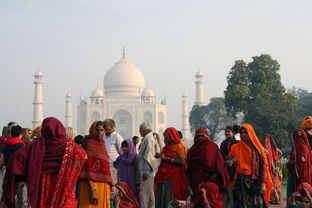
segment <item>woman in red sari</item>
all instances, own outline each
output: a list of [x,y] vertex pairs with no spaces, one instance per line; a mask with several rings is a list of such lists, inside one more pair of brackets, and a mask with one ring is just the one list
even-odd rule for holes
[[294,148],[295,162],[295,189],[296,191],[299,185],[300,184],[304,182],[311,184],[312,184],[312,153],[308,139],[308,137],[305,131],[301,129],[298,129],[294,131],[292,135]]
[[118,192],[117,196],[114,201],[115,201],[114,208],[140,208],[140,205],[136,197],[129,186],[125,182],[121,181],[120,181],[114,186],[117,188]]
[[274,140],[270,134],[266,134],[265,136],[261,138],[261,141],[265,149],[265,153],[267,157],[268,163],[269,172],[271,176],[273,184],[271,191],[270,199],[270,203],[273,204],[279,204],[283,202],[281,183],[282,179],[281,170],[280,158],[282,154],[281,150],[278,149]]
[[9,164],[8,164],[3,186],[4,190],[0,207],[4,207],[15,208],[15,201],[14,184],[20,181],[24,181],[27,183],[28,203],[31,208],[43,208],[47,207],[52,208],[76,208],[77,206],[74,189],[82,167],[86,159],[86,152],[81,148],[72,140],[65,137],[66,131],[61,122],[54,117],[45,118],[42,124],[42,134],[43,138],[38,139],[13,154]]
[[189,183],[192,191],[193,192],[192,201],[200,194],[198,192],[200,184],[207,182],[210,187],[214,186],[213,188],[217,187],[218,191],[210,191],[214,189],[211,189],[207,188],[208,195],[207,193],[209,203],[213,200],[218,202],[213,204],[209,204],[214,208],[219,208],[223,207],[224,190],[228,184],[229,181],[228,174],[224,165],[224,161],[221,152],[216,144],[212,140],[211,142],[207,129],[201,128],[196,131],[193,145],[190,149],[188,153],[187,160],[187,171]]
[[186,201],[187,196],[186,187],[186,169],[185,164],[186,156],[185,147],[181,144],[179,134],[175,128],[169,127],[171,128],[167,128],[163,134],[165,139],[165,146],[160,153],[156,153],[156,157],[161,158],[161,163],[158,169],[157,173],[155,177],[156,191],[156,208],[167,208],[170,203],[175,199],[182,201]]

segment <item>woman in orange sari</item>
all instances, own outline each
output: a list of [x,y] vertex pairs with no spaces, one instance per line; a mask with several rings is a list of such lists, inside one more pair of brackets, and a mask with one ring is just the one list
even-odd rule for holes
[[249,124],[242,124],[240,131],[241,140],[239,143],[232,145],[229,155],[231,157],[236,161],[237,167],[234,179],[234,195],[235,207],[240,208],[248,207],[253,208],[258,208],[267,207],[269,199],[272,183],[270,175],[268,171],[268,165],[267,158],[265,154],[264,149],[255,133],[253,127]]
[[186,165],[185,167],[186,156],[185,147],[181,144],[179,134],[175,128],[170,127],[165,130],[164,134],[165,142],[165,146],[162,150],[161,153],[157,153],[156,156],[157,158],[161,158],[161,163],[158,169],[157,173],[155,177],[156,191],[156,208],[167,208],[170,202],[174,199],[182,201],[186,201],[187,196],[186,189]]

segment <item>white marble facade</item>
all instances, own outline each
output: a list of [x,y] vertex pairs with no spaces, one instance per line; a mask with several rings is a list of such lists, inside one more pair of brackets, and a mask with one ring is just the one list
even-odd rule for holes
[[159,104],[156,103],[156,98],[153,90],[149,88],[145,88],[145,82],[143,74],[139,69],[126,59],[125,54],[123,54],[123,58],[107,71],[104,77],[104,89],[100,88],[97,88],[92,91],[91,96],[87,99],[80,98],[77,108],[77,129],[78,133],[83,135],[87,134],[90,126],[95,120],[103,120],[110,117],[116,121],[117,132],[125,138],[131,138],[135,135],[139,136],[139,125],[144,121],[149,121],[152,125],[153,131],[159,133],[161,136],[167,125],[167,112],[166,101],[164,100]]

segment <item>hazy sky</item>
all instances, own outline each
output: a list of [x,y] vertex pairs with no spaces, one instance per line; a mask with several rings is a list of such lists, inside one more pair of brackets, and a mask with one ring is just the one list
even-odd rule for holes
[[185,91],[189,96],[190,109],[194,102],[195,91],[194,74],[200,69],[205,75],[205,99],[207,103],[211,97],[222,96],[226,86],[226,77],[235,60],[242,59],[249,62],[252,56],[263,54],[269,54],[281,64],[282,81],[286,89],[295,86],[312,91],[311,73],[312,67],[312,1],[308,0],[255,0],[187,0],[65,0],[0,0],[0,75],[1,102],[0,127],[11,121],[16,121],[25,127],[31,127],[33,107],[34,74],[39,66],[44,75],[44,116],[55,116],[64,122],[65,102],[65,95],[69,90],[74,96],[74,122],[76,126],[76,105],[79,94],[90,96],[92,90],[98,86],[103,87],[103,78],[108,69],[122,57],[122,47],[126,46],[126,57],[141,70],[145,77],[145,81],[155,92],[159,103],[166,94],[168,109],[168,125],[181,128],[181,96]]

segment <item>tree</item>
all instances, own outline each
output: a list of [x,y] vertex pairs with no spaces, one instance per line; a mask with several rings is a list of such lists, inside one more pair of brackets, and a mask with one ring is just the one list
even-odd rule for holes
[[233,121],[231,117],[227,112],[225,108],[224,100],[225,99],[221,97],[217,97],[215,98],[211,98],[211,100],[209,104],[204,106],[193,106],[192,110],[190,113],[190,120],[191,130],[193,133],[199,128],[204,128],[208,129],[210,136],[213,140],[215,140],[215,136],[228,125],[232,125]]
[[312,114],[312,93],[307,91],[307,90],[300,88],[293,87],[292,89],[288,90],[288,92],[296,97],[298,101],[298,108],[296,113],[297,117],[296,120],[296,128],[300,127],[302,119],[306,116],[311,116]]
[[269,132],[276,140],[278,147],[286,148],[290,142],[290,127],[293,126],[293,121],[297,108],[297,102],[295,97],[291,94],[287,93],[281,82],[281,79],[279,73],[280,66],[278,62],[272,59],[270,55],[262,55],[251,58],[254,60],[247,65],[242,61],[236,61],[229,74],[228,78],[228,85],[224,93],[226,108],[230,114],[234,116],[238,113],[244,113],[244,122],[249,123],[253,126],[259,138]]

